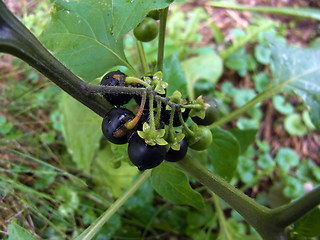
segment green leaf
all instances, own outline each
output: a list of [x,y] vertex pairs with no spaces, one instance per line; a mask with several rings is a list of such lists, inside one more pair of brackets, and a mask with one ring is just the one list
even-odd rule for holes
[[156,168],[152,170],[151,178],[151,182],[155,190],[162,196],[167,199],[171,202],[177,204],[184,204],[192,206],[200,210],[204,209],[204,203],[202,198],[200,194],[191,188],[187,176],[181,171],[176,168],[171,166],[167,164],[162,164]]
[[245,54],[239,55],[241,54],[234,53],[227,58],[225,62],[226,67],[230,68],[228,69],[238,70],[247,69],[247,63],[248,62],[244,61]]
[[220,56],[221,54],[222,59],[227,59],[230,55],[235,53],[240,49],[245,46],[248,42],[252,42],[257,40],[259,36],[259,34],[273,27],[278,25],[277,23],[269,19],[262,18],[255,21],[255,24],[250,24],[245,30],[245,32],[242,31],[242,33],[237,35],[234,39],[233,43],[231,46],[220,51]]
[[11,223],[8,227],[9,236],[8,240],[17,240],[21,239],[26,240],[36,240],[36,238],[32,236],[29,232],[20,226],[15,223]]
[[271,168],[272,166],[272,169],[275,165],[275,164],[270,154],[268,153],[261,153],[263,154],[259,154],[257,163],[260,168],[264,170],[267,169]]
[[272,54],[272,63],[274,67],[274,83],[281,87],[285,87],[285,90],[293,91],[301,96],[310,109],[310,117],[316,128],[320,128],[320,87],[319,83],[320,75],[320,61],[319,48],[298,48],[293,46],[289,46],[272,38],[268,38],[271,46]]
[[229,132],[231,132],[233,136],[235,136],[238,141],[240,145],[240,154],[244,153],[250,144],[255,140],[257,132],[259,132],[255,129],[249,129],[245,130],[235,129],[230,129]]
[[296,152],[293,150],[289,148],[280,148],[277,152],[276,157],[275,159],[280,167],[281,168],[286,172],[290,169],[291,166],[297,166],[299,162],[299,158]]
[[169,84],[167,90],[167,94],[168,96],[172,95],[175,90],[179,90],[184,98],[185,97],[187,96],[187,80],[181,65],[178,58],[176,54],[173,54],[170,58],[166,58],[164,61],[163,72],[163,80],[167,82]]
[[259,63],[264,64],[266,65],[270,63],[271,59],[271,50],[267,47],[263,45],[259,44],[255,46],[254,53],[256,58]]
[[200,79],[206,79],[212,83],[216,83],[222,74],[223,68],[223,66],[221,58],[216,54],[210,53],[211,54],[207,54],[194,57],[190,58],[189,59],[182,62],[182,67],[184,70],[188,83],[188,93],[191,99],[195,98],[194,97],[194,91],[193,89],[195,81],[199,80]]
[[[104,149],[99,152],[97,157],[92,167],[93,179],[95,183],[104,188],[110,189],[114,197],[118,197],[122,191],[128,188],[133,179],[139,172],[135,166],[131,166],[125,159],[128,158],[127,153],[124,149],[128,149],[126,145],[115,145],[113,150],[109,143]],[[114,168],[114,158],[120,158],[121,162],[121,166],[117,168]],[[122,156],[120,156],[116,148],[119,148],[119,150],[122,150]]]
[[135,27],[147,14],[150,10],[158,8],[164,8],[170,4],[166,0],[150,1],[139,0],[131,1],[124,0],[104,1],[86,0],[88,1],[62,0],[58,0],[54,2],[54,7],[51,14],[51,21],[40,37],[45,46],[51,50],[56,57],[75,73],[86,80],[90,80],[99,77],[109,69],[117,65],[122,65],[127,66],[134,74],[135,72],[127,61],[123,49],[123,36]]
[[287,15],[306,18],[312,18],[318,20],[320,20],[320,10],[319,10],[315,8],[303,8],[283,7],[279,7],[261,6],[257,6],[241,5],[232,3],[224,2],[221,3],[216,1],[214,1],[210,3],[211,6],[218,7],[233,9],[238,10],[243,10],[260,12],[267,13],[276,14]]
[[302,119],[300,115],[296,113],[295,113],[287,116],[284,121],[284,126],[286,131],[292,136],[302,136],[307,133],[307,129],[303,124]]
[[234,98],[234,102],[238,108],[244,105],[256,96],[256,94],[253,89],[247,89],[243,88],[245,89],[240,89],[236,90]]
[[72,156],[74,161],[80,169],[87,173],[88,173],[90,169],[90,165],[93,159],[95,153],[99,148],[99,142],[102,136],[101,125],[102,120],[100,116],[97,115],[89,109],[65,93],[61,97],[61,103],[60,107],[64,117],[62,123],[62,132],[69,152]]
[[320,221],[319,223],[320,215],[320,211],[319,207],[317,207],[315,208],[300,219],[294,224],[294,229],[293,231],[297,232],[302,235],[306,237],[315,237],[320,236]]
[[240,178],[244,183],[248,183],[252,181],[254,177],[254,172],[256,168],[255,163],[249,158],[244,156],[240,156],[238,160],[238,163],[237,170],[240,176]]
[[275,109],[281,113],[286,115],[289,114],[293,113],[294,110],[292,105],[290,103],[286,103],[284,97],[280,95],[277,95],[272,98]]
[[259,72],[259,73],[253,76],[253,79],[255,83],[255,88],[259,93],[265,90],[267,86],[270,82],[269,76],[267,74],[263,72]]
[[241,130],[258,129],[259,129],[259,122],[255,119],[251,119],[242,117],[238,119],[236,124],[239,129]]
[[211,158],[213,166],[213,171],[228,181],[232,178],[235,172],[237,166],[239,153],[240,153],[240,145],[236,138],[229,132],[220,128],[215,128],[211,130],[212,134],[212,143],[207,150],[210,158]]
[[55,197],[60,201],[61,201],[61,203],[58,210],[59,211],[61,215],[66,217],[71,214],[72,214],[78,209],[80,201],[79,202],[78,192],[71,188],[70,186],[66,185],[59,185],[55,188],[54,193]]
[[290,176],[286,176],[284,179],[285,185],[283,192],[286,197],[293,199],[297,198],[303,195],[304,189],[303,183],[300,180]]

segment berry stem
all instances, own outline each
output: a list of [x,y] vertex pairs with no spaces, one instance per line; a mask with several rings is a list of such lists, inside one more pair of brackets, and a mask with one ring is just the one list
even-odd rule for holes
[[199,110],[203,109],[203,105],[199,104],[184,104],[182,105],[181,106],[181,107],[190,109],[194,109]]
[[141,103],[139,109],[138,113],[136,114],[135,118],[130,121],[128,121],[125,125],[128,130],[130,130],[134,128],[137,124],[140,119],[143,112],[146,100],[147,93],[145,92],[142,97]]
[[127,84],[139,83],[140,84],[146,87],[146,88],[151,87],[148,83],[138,78],[134,77],[127,77],[125,81]]
[[[176,109],[178,110],[179,119],[184,129],[187,133],[187,135],[191,136],[192,137],[196,136],[194,135],[196,134],[192,131],[190,129],[186,124],[183,119],[182,113],[180,108]],[[171,116],[170,117],[171,119]]]
[[156,115],[155,124],[156,129],[158,129],[160,121],[161,109],[161,102],[159,101],[157,101]]
[[174,115],[176,109],[177,108],[173,107],[170,113],[169,125],[168,134],[168,138],[169,142],[173,142],[172,141],[174,137],[173,135],[174,131],[173,125]]
[[139,58],[142,65],[143,70],[144,74],[145,75],[149,73],[150,72],[146,59],[145,51],[144,50],[143,43],[141,41],[137,40],[136,40],[138,51]]
[[153,103],[154,99],[154,95],[151,93],[149,96],[149,106],[150,122],[150,126],[151,130],[155,130],[155,125],[154,114],[153,110],[154,112]]
[[158,50],[157,67],[157,71],[162,71],[163,69],[164,48],[165,39],[166,25],[166,24],[168,12],[168,7],[167,7],[160,11],[160,29],[158,45]]

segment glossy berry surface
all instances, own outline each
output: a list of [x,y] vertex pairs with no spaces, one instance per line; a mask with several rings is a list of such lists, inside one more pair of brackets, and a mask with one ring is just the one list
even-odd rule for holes
[[199,117],[192,117],[192,120],[196,123],[200,125],[206,126],[210,125],[219,119],[219,111],[217,103],[214,99],[210,98],[211,97],[204,96],[203,98],[204,102],[210,105],[210,107],[205,110],[205,115],[204,119],[202,119]]
[[167,147],[158,145],[152,146],[151,146],[145,143],[144,139],[140,138],[140,136],[136,133],[134,133],[131,137],[129,141],[128,148],[128,152],[129,158],[134,165],[137,166],[140,171],[153,168],[159,165],[164,159],[166,155],[166,148]]
[[146,17],[134,28],[133,33],[137,40],[144,42],[148,42],[156,38],[158,34],[159,30],[159,28],[158,24],[154,19],[149,17]]
[[[110,72],[103,77],[101,81],[100,85],[107,86],[115,86],[128,87],[128,86],[125,82],[126,75],[120,71],[116,71]],[[127,94],[113,93],[115,94],[105,94],[103,95],[106,100],[112,104],[118,106],[128,103],[131,99],[133,95]]]
[[[162,114],[162,118],[161,118],[163,122],[167,125],[169,125],[170,121],[170,117],[171,111],[169,110],[164,110]],[[181,124],[179,117],[179,112],[176,110],[174,114],[173,123],[173,127],[177,127],[182,125]],[[182,113],[182,117],[185,122],[188,119],[190,110],[191,109],[185,109],[184,113],[183,111]]]
[[133,131],[129,130],[125,127],[125,123],[130,120],[134,118],[135,116],[131,111],[125,108],[112,108],[106,115],[103,120],[102,125],[102,131],[104,136],[111,142],[115,144],[124,144],[128,142],[128,138],[129,138]]
[[176,162],[184,158],[188,150],[188,143],[186,138],[184,138],[180,143],[180,150],[177,151],[170,148],[166,155],[165,160],[172,162]]

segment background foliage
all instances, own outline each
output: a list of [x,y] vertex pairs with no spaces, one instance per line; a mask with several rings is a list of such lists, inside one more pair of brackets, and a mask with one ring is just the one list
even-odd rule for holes
[[[201,94],[211,96],[218,100],[222,119],[263,93],[273,98],[262,103],[255,103],[242,115],[221,128],[212,127],[213,143],[206,151],[199,152],[190,150],[190,155],[264,205],[276,207],[302,196],[320,182],[319,141],[319,75],[318,32],[307,39],[296,43],[306,45],[311,42],[310,47],[304,48],[289,45],[286,39],[301,20],[277,21],[267,16],[257,15],[246,16],[236,13],[246,25],[225,27],[213,18],[213,13],[218,12],[217,8],[210,8],[211,2],[202,5],[179,0],[170,7],[164,67],[164,80],[169,82],[168,94],[179,88],[183,96],[194,98]],[[77,236],[108,208],[121,193],[130,186],[138,174],[136,168],[130,165],[125,147],[113,145],[101,138],[101,119],[61,91],[20,60],[1,55],[1,100],[0,132],[1,136],[0,161],[1,227],[0,236],[11,239],[70,239]],[[133,36],[130,31],[152,9],[168,6],[169,2],[122,1],[104,2],[89,1],[78,3],[59,0],[54,3],[49,21],[50,3],[44,1],[34,6],[28,5],[20,18],[66,66],[86,81],[98,83],[101,76],[114,67],[132,75],[139,75],[141,69]],[[236,211],[174,166],[162,164],[152,172],[151,180],[144,184],[102,228],[95,239],[155,238],[182,237],[188,239],[260,239],[254,229],[246,223]],[[291,239],[316,239],[319,235],[319,208],[318,207],[287,230]],[[144,45],[147,57],[152,66],[156,58],[157,45],[155,41]],[[318,21],[304,20],[313,25],[318,29]],[[279,94],[281,88],[285,88],[287,92]],[[134,109],[134,103],[129,103],[128,107]]]

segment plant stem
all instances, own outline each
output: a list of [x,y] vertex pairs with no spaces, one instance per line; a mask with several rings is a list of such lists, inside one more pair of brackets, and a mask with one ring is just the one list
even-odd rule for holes
[[194,177],[201,183],[207,187],[221,198],[226,202],[241,215],[242,215],[247,222],[252,225],[263,238],[267,240],[279,240],[283,239],[283,228],[276,225],[273,220],[269,217],[271,210],[257,203],[252,199],[217,175],[211,172],[197,162],[193,160],[188,155],[182,160],[177,163],[180,167]]
[[194,138],[195,134],[193,131],[190,130],[190,129],[186,124],[183,119],[182,113],[180,108],[178,108],[178,112],[179,120],[181,123],[183,127],[184,131],[186,131],[187,135],[189,135],[191,137],[193,136]]
[[165,36],[166,28],[166,24],[168,12],[168,7],[167,7],[162,10],[161,9],[160,18],[160,28],[159,37],[158,48],[157,67],[157,71],[163,71],[163,67],[164,51]]
[[228,229],[225,217],[223,211],[222,211],[220,203],[218,198],[216,194],[212,193],[212,196],[216,212],[218,216],[219,221],[220,231],[223,231],[226,236],[226,239],[232,239],[232,237],[230,231],[228,231]]
[[146,89],[144,88],[123,87],[115,86],[101,86],[95,85],[88,83],[83,83],[81,87],[82,91],[83,94],[87,95],[98,94],[98,93],[103,94],[115,94],[113,93],[128,94],[143,95],[146,91]]
[[149,111],[150,121],[149,119],[150,123],[150,128],[153,130],[155,130],[155,126],[154,111],[153,106],[154,96],[155,95],[151,94],[149,96]]
[[89,240],[93,238],[94,236],[100,229],[110,218],[113,214],[117,212],[117,211],[135,192],[150,176],[151,174],[151,170],[145,170],[139,177],[129,189],[110,206],[98,219],[94,222],[82,233],[77,237],[76,236],[75,240]]
[[319,186],[314,189],[306,194],[302,197],[286,205],[279,207],[275,209],[271,210],[271,213],[270,218],[274,220],[276,224],[280,226],[281,227],[285,227],[295,222],[296,221],[319,204],[320,204],[320,186]]
[[151,87],[147,82],[135,77],[127,77],[125,81],[126,81],[127,84],[131,84],[136,83],[140,84],[146,87],[146,88]]
[[173,132],[174,134],[173,122],[174,118],[174,114],[176,110],[177,109],[173,108],[172,109],[170,113],[170,116],[168,130],[168,142],[172,143],[171,142],[173,141],[174,136]]
[[85,82],[80,79],[69,70],[52,55],[37,39],[7,8],[3,1],[0,1],[0,52],[8,53],[20,58],[36,69],[73,97],[102,117],[113,107],[101,96],[97,95],[85,95],[82,91],[82,86],[86,84]]
[[129,130],[133,129],[138,123],[140,119],[143,112],[146,101],[147,93],[145,92],[142,97],[141,103],[139,107],[139,109],[134,119],[133,119],[129,121],[125,124],[125,127]]
[[155,126],[157,130],[158,128],[160,123],[161,111],[161,101],[157,101],[156,113]]
[[136,40],[138,51],[140,62],[141,62],[144,74],[145,75],[150,72],[146,59],[145,53],[144,49],[143,44],[141,41],[137,40]]

